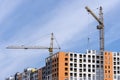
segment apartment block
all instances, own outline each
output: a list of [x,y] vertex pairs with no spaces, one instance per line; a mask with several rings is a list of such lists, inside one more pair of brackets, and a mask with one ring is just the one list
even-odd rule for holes
[[41,67],[43,68],[38,69],[38,80],[46,80],[46,74],[47,70],[46,72],[46,67]]
[[65,52],[59,52],[50,57],[46,58],[46,76],[45,80],[96,80],[96,52],[95,50],[91,51],[93,50],[89,51],[88,50],[86,54],[81,53]]
[[38,70],[35,69],[35,70],[31,72],[30,76],[30,80],[38,80]]
[[120,80],[120,53],[115,54],[117,53],[115,53],[106,51],[107,52],[101,53],[100,53],[95,50],[87,50],[86,53],[82,53],[66,52],[59,52],[55,54],[51,57],[46,58],[46,76],[45,80]]
[[68,80],[69,76],[68,72],[69,74],[69,55],[67,53],[63,52],[59,52],[50,57],[46,58],[46,79],[44,80]]
[[120,80],[120,53],[116,52],[110,52],[106,51],[102,53],[100,53],[95,50],[88,50],[84,53],[80,53],[68,52],[57,52],[57,53],[50,56],[45,59],[45,66],[39,69],[29,68],[25,69],[23,73],[17,73],[15,78],[13,77],[8,78],[5,80]]
[[95,79],[96,73],[96,56],[95,51],[87,51],[87,53],[86,54],[78,53],[80,54],[76,53],[69,53],[70,57],[70,64],[69,62],[70,66],[70,70],[69,68],[70,72],[70,74],[69,72],[70,76],[69,79],[72,80],[95,80],[96,78]]
[[34,68],[27,68],[23,70],[25,71],[21,73],[17,72],[15,75],[5,79],[6,80],[39,80],[38,77],[38,70]]
[[12,76],[9,77],[4,80],[14,80],[16,79]]
[[22,80],[22,73],[17,72],[15,75],[15,80]]

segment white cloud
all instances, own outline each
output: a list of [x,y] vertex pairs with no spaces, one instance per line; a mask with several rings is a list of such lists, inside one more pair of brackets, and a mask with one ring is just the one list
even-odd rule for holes
[[[5,21],[8,16],[9,18],[9,16],[17,7],[18,6],[21,4],[22,0],[2,0],[0,3],[0,23],[4,22],[4,19]],[[11,27],[6,27],[6,28],[1,26],[2,31],[0,31],[0,34],[5,33],[3,32],[10,28]]]
[[13,12],[16,7],[17,6],[23,1],[21,0],[14,0],[8,1],[10,0],[3,0],[5,1],[1,1],[0,6],[0,13],[1,11],[0,16],[0,22],[5,18],[11,13],[12,13],[12,10]]

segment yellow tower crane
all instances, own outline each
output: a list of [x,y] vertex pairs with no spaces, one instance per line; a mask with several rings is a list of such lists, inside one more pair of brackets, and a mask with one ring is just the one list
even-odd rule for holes
[[[58,44],[58,48],[54,48],[53,45],[54,36],[52,32],[51,34],[51,38],[50,47],[36,46],[23,46],[25,45],[19,46],[9,46],[5,48],[10,49],[48,49],[49,53],[49,56],[50,60],[49,61],[50,63],[49,68],[50,66],[50,71],[49,75],[51,78],[52,80],[52,61],[53,49],[59,49],[60,51],[60,48]],[[48,70],[47,67],[46,70]],[[47,64],[47,66],[48,66],[48,65]]]
[[50,47],[37,46],[23,46],[25,45],[19,46],[9,46],[5,48],[10,49],[48,49],[50,57],[51,56],[53,55],[53,49],[59,49],[60,51],[60,47],[58,45],[58,48],[54,48],[53,45],[54,36],[52,32],[51,34],[51,38]]

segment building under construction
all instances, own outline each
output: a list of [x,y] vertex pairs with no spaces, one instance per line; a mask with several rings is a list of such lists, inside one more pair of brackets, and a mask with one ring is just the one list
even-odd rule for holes
[[[86,53],[82,53],[64,52],[59,52],[53,55],[52,54],[52,58],[48,57],[47,59],[46,57],[46,65],[43,67],[39,69],[29,68],[24,70],[24,72],[20,73],[16,73],[15,75],[8,78],[5,80],[120,80],[120,53],[114,52],[104,52],[104,54],[100,54],[98,53],[94,50],[87,50]],[[52,63],[50,62],[51,60],[52,62]],[[52,68],[51,66],[52,64]]]
[[[87,7],[85,7],[88,12],[96,19],[99,24],[97,27],[98,31],[99,29],[100,37],[100,51],[97,52],[96,50],[87,50],[86,53],[82,53],[68,52],[58,52],[54,54],[53,53],[53,35],[52,33],[51,42],[51,46],[48,48],[45,49],[49,49],[50,55],[50,56],[45,59],[45,64],[47,64],[43,67],[38,69],[30,68],[26,69],[21,73],[17,73],[14,75],[8,78],[5,79],[8,80],[120,80],[120,53],[116,52],[112,52],[106,51],[104,49],[104,27],[103,18],[102,7],[100,7],[99,12],[99,17],[98,17]],[[28,47],[23,47],[23,46],[21,47],[13,47],[11,48],[28,49],[33,49],[33,47],[32,48]],[[34,47],[35,50],[37,48],[35,47]],[[40,49],[38,46],[37,49]],[[56,47],[55,49],[57,49]]]

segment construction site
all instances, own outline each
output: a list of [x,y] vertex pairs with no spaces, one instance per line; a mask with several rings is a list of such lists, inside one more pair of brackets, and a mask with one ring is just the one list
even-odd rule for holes
[[[101,5],[99,8],[99,16],[96,16],[92,10],[88,7],[86,6],[85,8],[88,13],[95,19],[98,24],[97,27],[98,32],[99,30],[99,51],[93,50],[87,50],[86,53],[66,52],[60,51],[61,48],[59,46],[55,48],[53,43],[54,41],[54,35],[55,34],[51,33],[50,43],[50,47],[32,46],[23,46],[25,45],[19,46],[7,46],[7,49],[42,49],[46,49],[49,51],[49,55],[45,60],[45,66],[42,67],[38,69],[34,68],[27,68],[22,71],[24,72],[18,72],[11,76],[5,79],[6,80],[120,80],[120,53],[118,52],[110,52],[105,50],[104,45],[105,47],[104,38],[104,23],[103,10]],[[55,53],[54,54],[53,50],[56,49],[59,51]]]

